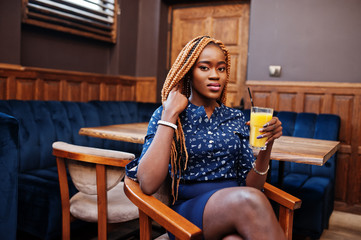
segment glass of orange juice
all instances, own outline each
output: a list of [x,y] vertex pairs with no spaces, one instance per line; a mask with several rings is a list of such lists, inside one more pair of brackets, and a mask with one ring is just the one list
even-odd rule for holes
[[262,128],[263,128],[264,125],[272,119],[273,113],[273,109],[271,108],[255,107],[251,107],[250,126],[250,135],[249,142],[252,148],[260,150],[265,150],[266,148],[265,144],[267,140],[267,138],[266,137],[257,139],[258,135],[259,136],[263,134],[258,130]]

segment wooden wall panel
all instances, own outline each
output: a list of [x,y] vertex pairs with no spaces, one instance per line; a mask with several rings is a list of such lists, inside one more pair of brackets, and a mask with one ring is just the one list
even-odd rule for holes
[[[135,96],[136,92],[136,88],[134,86],[124,85],[120,88],[121,92],[118,95],[118,97],[122,97],[118,100],[126,100],[130,98],[131,96]],[[146,97],[143,95],[148,92],[146,91],[140,91],[138,92],[139,96],[139,99],[145,99],[142,97]],[[137,99],[138,95],[137,97],[136,95],[136,101]],[[145,88],[144,90],[146,90]]]
[[60,99],[61,93],[60,95],[61,89],[61,81],[55,80],[51,80],[45,79],[43,82],[43,84],[42,89],[39,89],[39,93],[36,95],[41,96],[40,99],[45,99],[43,100],[48,101]]
[[345,152],[344,152],[340,149],[337,154],[336,182],[335,187],[335,196],[337,200],[344,202],[346,202],[347,198],[347,193],[348,177],[345,173],[349,172],[349,162],[350,154]]
[[[348,204],[361,204],[361,102],[361,83],[341,83],[319,82],[301,82],[257,81],[247,81],[246,84],[251,90],[254,100],[254,104],[260,106],[271,107],[278,111],[312,112],[315,113],[330,113],[339,115],[341,119],[341,123],[339,137],[341,144],[337,157],[336,187],[335,194],[336,200],[344,202]],[[245,108],[250,108],[250,103],[249,98],[245,98]]]
[[[118,91],[121,91],[117,88],[119,87],[115,84],[113,84],[107,83],[103,85],[104,91],[105,92],[104,97],[107,101],[117,101]],[[121,96],[118,97],[121,98]]]
[[239,65],[238,60],[239,57],[238,54],[232,54],[231,56],[230,54],[231,66],[238,66],[230,69],[230,73],[229,82],[235,84],[236,84],[237,77],[239,73],[238,68]]
[[156,77],[114,76],[81,72],[67,71],[48,69],[25,67],[14,65],[0,64],[0,99],[37,100],[51,100],[74,101],[82,101],[84,102],[92,100],[111,101],[127,101],[156,102]]
[[[279,111],[291,111],[296,108],[296,103],[297,93],[279,93],[279,96],[277,100],[278,104],[277,104]],[[279,104],[280,102],[283,104]]]
[[100,99],[100,91],[101,93],[100,89],[101,89],[100,83],[88,83],[87,86],[87,92],[86,90],[88,97],[87,95],[88,100],[96,100]]
[[0,96],[3,96],[3,98],[6,94],[6,78],[4,77],[0,77]]
[[36,84],[36,80],[34,79],[27,79],[17,78],[16,81],[16,92],[17,97],[21,98],[25,100],[32,100],[37,98],[35,98]]
[[132,89],[133,92],[136,91],[136,101],[141,101],[142,98],[143,100],[144,101],[149,101],[153,98],[152,93],[156,93],[156,84],[151,83],[149,80],[145,80],[147,81],[139,81],[135,89]]
[[303,112],[320,113],[322,112],[323,100],[323,95],[319,94],[305,94],[304,99],[304,107]]
[[65,99],[68,101],[82,101],[82,93],[81,82],[78,82],[68,81],[66,85],[66,91],[63,91],[64,100]]
[[342,116],[341,121],[341,125],[340,129],[339,138],[342,142],[348,145],[351,144],[352,125],[353,111],[352,113],[353,105],[353,97],[351,96],[339,95],[333,95],[333,100],[332,113]]
[[257,99],[256,103],[253,104],[256,104],[257,102],[258,106],[270,107],[271,98],[271,94],[272,93],[263,91],[261,92],[255,92],[253,95],[253,99],[254,103],[256,98]]

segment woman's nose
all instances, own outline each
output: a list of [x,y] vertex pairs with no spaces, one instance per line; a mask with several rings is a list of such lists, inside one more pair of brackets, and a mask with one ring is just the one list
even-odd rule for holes
[[212,68],[210,74],[209,78],[214,79],[219,79],[219,74],[216,68]]

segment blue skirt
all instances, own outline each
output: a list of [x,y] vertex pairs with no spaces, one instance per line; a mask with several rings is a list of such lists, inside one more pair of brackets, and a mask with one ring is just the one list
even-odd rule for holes
[[[178,198],[174,205],[171,206],[171,208],[184,217],[197,226],[201,229],[203,229],[203,216],[204,208],[209,198],[217,191],[224,188],[239,186],[236,180],[223,180],[221,181],[214,181],[195,183],[188,183],[179,185],[178,194]],[[174,236],[169,234],[170,238],[174,240]]]

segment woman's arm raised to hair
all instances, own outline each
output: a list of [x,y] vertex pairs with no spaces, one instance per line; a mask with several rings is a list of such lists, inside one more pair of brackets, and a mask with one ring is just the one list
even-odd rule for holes
[[[174,130],[172,127],[162,125],[158,125],[157,131],[151,144],[139,163],[137,175],[138,181],[143,192],[149,195],[155,193],[164,181],[168,173],[169,159],[170,161],[171,145],[173,140]],[[163,111],[161,120],[176,124],[179,115],[186,107],[188,103],[188,99],[175,87],[169,94],[168,98],[163,104]]]

